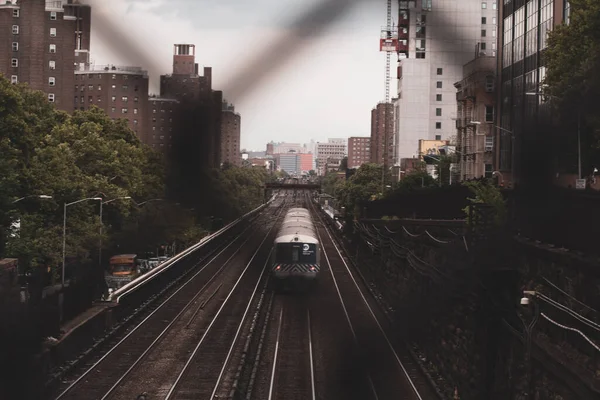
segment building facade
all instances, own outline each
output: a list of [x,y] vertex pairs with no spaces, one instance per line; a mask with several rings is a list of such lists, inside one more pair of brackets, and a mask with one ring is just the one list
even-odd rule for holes
[[104,66],[88,66],[78,67],[74,74],[74,85],[73,110],[85,110],[94,105],[104,110],[112,119],[121,118],[127,120],[129,128],[143,141],[146,130],[146,122],[148,102],[148,73],[140,67],[125,67],[110,65]]
[[455,135],[456,101],[456,92],[453,84],[462,79],[463,65],[472,59],[475,51],[482,54],[495,55],[497,34],[497,0],[424,1],[411,1],[399,0],[399,17],[398,80],[397,97],[394,101],[394,109],[396,121],[394,135],[397,148],[397,159],[414,157],[413,150],[419,139],[431,139],[446,140]]
[[[495,134],[495,165],[507,185],[518,183],[520,179],[522,159],[529,156],[521,152],[521,146],[524,140],[536,142],[532,136],[540,118],[549,117],[549,110],[539,94],[546,70],[542,62],[542,53],[548,45],[548,33],[557,25],[568,21],[569,13],[569,3],[565,0],[504,0],[499,12],[500,30],[498,61],[498,94],[497,101],[498,109],[497,128]],[[548,139],[540,137],[540,141]]]
[[54,1],[44,0],[13,1],[1,0],[0,5],[0,36],[3,40],[0,46],[0,72],[14,83],[28,83],[31,88],[45,92],[49,101],[55,104],[57,108],[69,112],[73,112],[74,82],[74,65],[87,63],[88,58],[91,17],[91,8],[72,0],[58,0]]
[[222,102],[221,136],[221,163],[228,163],[237,166],[241,166],[240,144],[241,132],[241,118],[240,114],[235,112],[235,106],[226,102]]
[[392,103],[380,103],[371,111],[371,125],[370,148],[370,163],[383,164],[387,167],[394,166],[394,140],[395,140],[393,128],[394,114],[394,107]]
[[371,137],[348,137],[348,168],[352,169],[354,168],[358,168],[362,165],[370,162],[370,153]]
[[457,90],[456,151],[458,159],[458,169],[457,174],[461,180],[467,180],[484,177],[491,178],[493,173],[493,166],[494,162],[493,151],[496,115],[495,83],[496,57],[488,56],[479,56],[464,66],[464,78],[455,84]]
[[172,149],[174,129],[178,117],[179,107],[179,100],[163,98],[153,96],[149,96],[147,103],[147,111],[145,114],[144,132],[142,136],[142,141],[154,149],[166,154]]

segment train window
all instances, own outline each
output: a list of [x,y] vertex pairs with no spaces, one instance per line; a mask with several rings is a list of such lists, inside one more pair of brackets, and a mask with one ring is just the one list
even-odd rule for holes
[[299,260],[299,249],[298,247],[294,247],[292,251],[292,262],[298,262]]

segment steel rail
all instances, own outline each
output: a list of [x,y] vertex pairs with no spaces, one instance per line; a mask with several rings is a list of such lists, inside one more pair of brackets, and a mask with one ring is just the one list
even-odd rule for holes
[[[229,300],[241,282],[253,261],[276,224],[273,224],[269,231],[259,245],[232,288],[208,326],[183,367],[178,376],[171,386],[171,387],[164,400],[172,399],[177,388],[182,381],[184,376],[207,336],[218,319]],[[272,248],[269,252],[261,273],[252,294],[251,300],[253,299],[262,280],[272,252]],[[252,301],[250,301],[242,319],[239,325],[243,325],[246,315]]]
[[[332,237],[327,226],[323,221],[321,217],[318,213],[315,213],[323,226],[333,246],[361,297],[369,312],[376,324],[380,332],[383,336],[398,365],[400,366],[403,373],[414,393],[419,400],[423,400],[414,383],[389,338],[379,321],[362,291],[335,241]],[[330,267],[330,271],[337,289],[340,300],[344,303],[336,281],[335,275],[324,247],[322,243],[321,236],[318,231],[317,231],[325,256]],[[343,305],[349,323],[351,323],[348,314],[347,314],[345,305]]]
[[[151,318],[160,310],[175,296],[196,278],[201,273],[216,259],[229,248],[253,226],[251,225],[245,229],[232,240],[222,249],[207,262],[193,275],[155,309],[113,346],[98,360],[57,396],[54,400],[59,400],[71,391],[102,362],[110,355],[120,347],[123,342],[136,332]],[[210,279],[209,282],[214,280],[229,260],[242,249],[246,242],[252,238],[251,234],[236,250]],[[184,308],[167,327],[160,335],[164,334],[169,327],[175,322],[191,302],[189,302]],[[202,289],[198,292],[198,296],[206,286],[205,284]],[[150,345],[153,346],[157,340]],[[127,373],[128,375],[131,371],[131,368]],[[139,358],[136,362],[140,362]],[[111,391],[115,389],[112,387]]]

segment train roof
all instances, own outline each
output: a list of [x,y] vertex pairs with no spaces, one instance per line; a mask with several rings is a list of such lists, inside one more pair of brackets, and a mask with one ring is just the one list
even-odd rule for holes
[[293,208],[287,213],[280,227],[276,238],[275,243],[301,242],[306,243],[318,243],[316,231],[312,219],[308,213],[308,210],[300,208]]

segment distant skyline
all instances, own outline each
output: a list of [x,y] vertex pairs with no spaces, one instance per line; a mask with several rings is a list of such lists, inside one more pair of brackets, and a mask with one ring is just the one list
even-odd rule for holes
[[[260,88],[238,102],[224,94],[225,99],[233,100],[237,111],[242,115],[241,149],[261,151],[272,140],[277,142],[306,143],[333,138],[370,135],[370,111],[384,96],[384,77],[385,55],[378,50],[379,30],[385,23],[386,4],[366,2],[352,9],[346,19],[315,40],[264,82]],[[159,75],[172,72],[172,50],[175,43],[196,44],[196,62],[201,66],[213,67],[213,88],[219,90],[226,86],[233,75],[241,70],[257,50],[281,36],[289,34],[285,25],[295,11],[300,11],[316,0],[258,0],[251,2],[244,0],[90,0],[93,9],[91,57],[95,64],[138,65],[149,70],[151,92],[159,93]],[[98,36],[95,14],[102,12],[125,27],[129,27],[134,41],[153,60],[153,65],[140,65],[133,54],[128,60],[116,57],[110,43],[103,43]]]

